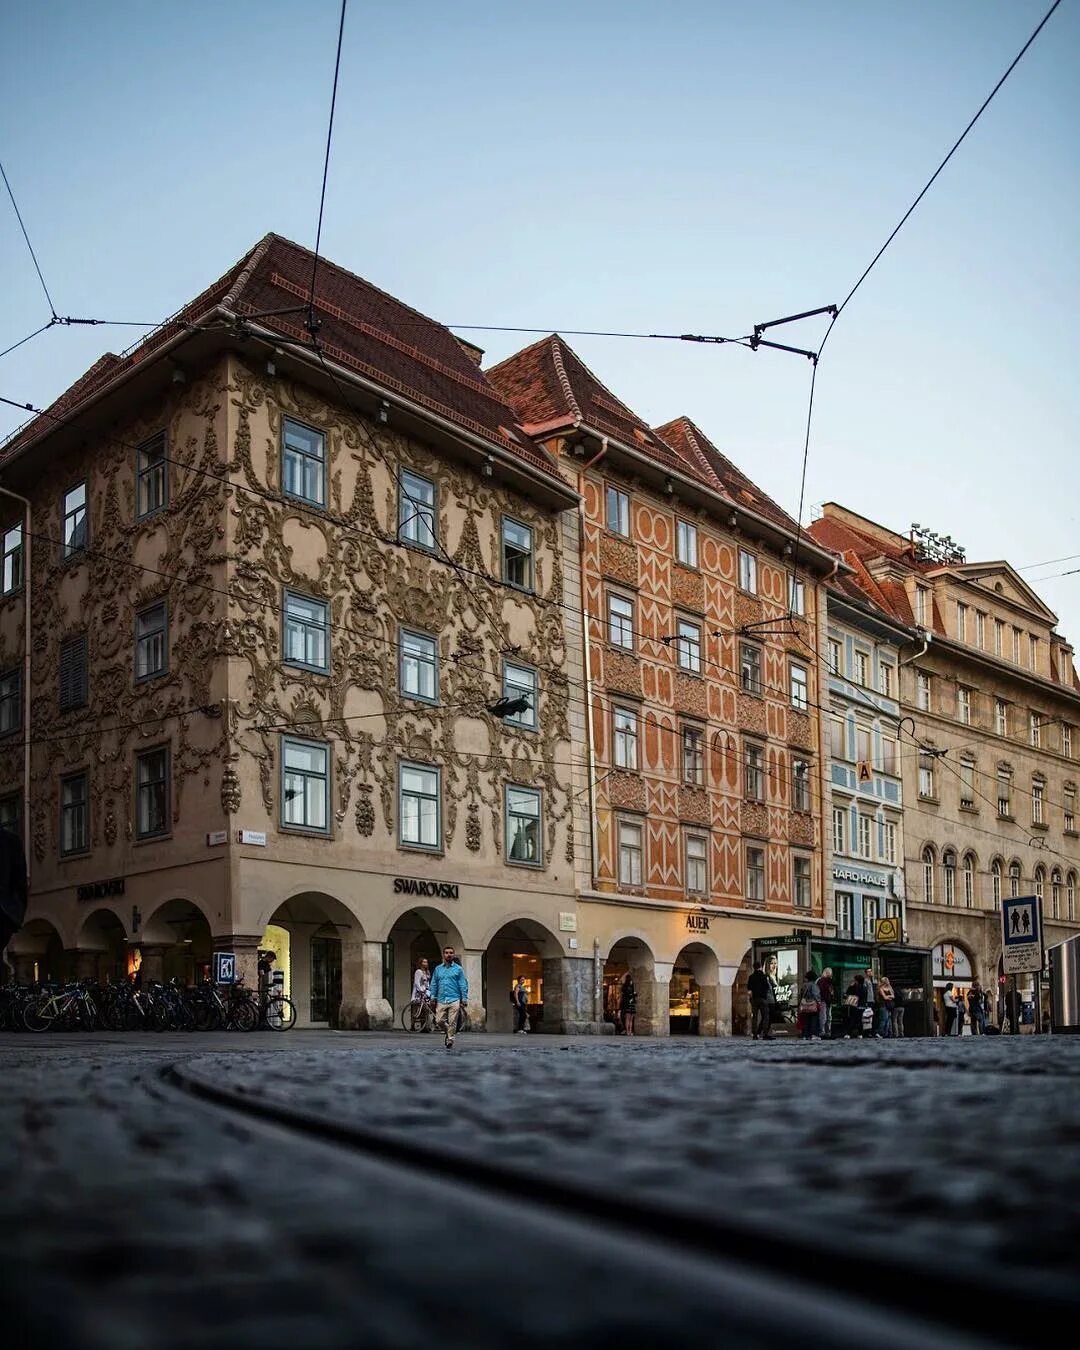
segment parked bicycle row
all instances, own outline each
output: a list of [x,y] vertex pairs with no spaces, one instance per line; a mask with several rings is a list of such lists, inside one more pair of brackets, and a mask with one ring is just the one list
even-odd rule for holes
[[208,982],[186,987],[175,980],[165,983],[151,982],[139,988],[130,982],[102,983],[91,979],[60,985],[29,986],[13,984],[0,988],[0,1029],[8,1031],[200,1031],[223,1030],[250,1032],[260,1028],[284,1032],[294,1026],[297,1012],[290,998],[278,992],[260,993],[243,985],[221,986]]

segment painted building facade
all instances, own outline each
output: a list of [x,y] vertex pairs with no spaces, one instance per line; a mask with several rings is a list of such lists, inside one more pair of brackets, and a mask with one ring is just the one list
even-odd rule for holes
[[687,417],[653,429],[599,381],[563,340],[552,335],[489,371],[528,433],[542,441],[582,498],[579,535],[567,540],[567,555],[580,554],[580,606],[589,659],[583,687],[576,694],[577,730],[590,752],[575,795],[580,804],[579,915],[603,962],[604,1013],[617,1017],[620,982],[630,970],[636,988],[638,1028],[653,1035],[688,1030],[721,1035],[742,1023],[748,948],[754,937],[825,925],[822,831],[823,761],[819,657],[826,622],[821,579],[837,569],[834,557],[800,536],[797,525],[722,454]]

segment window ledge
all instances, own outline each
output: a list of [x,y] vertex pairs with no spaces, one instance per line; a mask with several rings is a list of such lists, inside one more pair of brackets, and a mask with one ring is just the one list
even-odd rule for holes
[[1050,828],[1048,823],[1044,822],[1036,822],[1032,821],[1031,826],[1032,830],[1036,830],[1042,832],[1047,832]]
[[445,850],[441,845],[437,847],[405,842],[399,840],[396,845],[398,851],[416,854],[428,857],[445,857]]
[[132,847],[140,847],[165,842],[171,842],[173,837],[172,831],[165,833],[157,834],[134,838],[132,842]]
[[1075,829],[1065,829],[1063,832],[1064,836],[1068,838],[1080,838],[1080,833]]
[[296,825],[287,825],[280,822],[277,828],[279,834],[286,836],[296,836],[315,839],[331,840],[333,836],[329,830],[323,830]]
[[1002,821],[1013,823],[1015,823],[1015,817],[1010,813],[1003,814],[999,812],[996,818]]
[[605,644],[607,650],[633,659],[636,663],[639,659],[638,651],[632,647],[624,647],[608,640]]
[[921,801],[936,805],[940,804],[940,800],[935,794],[929,794],[919,793],[917,798]]
[[685,562],[681,559],[675,558],[673,563],[678,567],[689,573],[697,575],[701,575],[701,568],[697,565],[692,564]]
[[978,805],[961,802],[959,808],[963,813],[977,815],[979,814]]

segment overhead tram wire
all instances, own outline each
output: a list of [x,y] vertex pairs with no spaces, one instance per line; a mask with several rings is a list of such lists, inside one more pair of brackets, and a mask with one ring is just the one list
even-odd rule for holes
[[342,0],[333,79],[319,207],[308,304],[308,328],[314,338],[318,328],[314,307],[316,285],[330,157],[340,68],[347,0]]
[[0,359],[13,352],[41,334],[55,326],[57,321],[52,319],[26,336],[0,352]]
[[55,306],[45,280],[9,180],[1,161],[0,172],[16,215],[18,222],[31,257],[40,283],[48,303],[51,316],[54,322],[58,318]]
[[839,305],[832,317],[814,356],[808,403],[806,434],[801,475],[797,542],[794,556],[793,569],[797,577],[802,527],[802,517],[817,369],[823,351],[840,316],[928,192],[1061,3],[1061,0],[1055,0],[940,163]]

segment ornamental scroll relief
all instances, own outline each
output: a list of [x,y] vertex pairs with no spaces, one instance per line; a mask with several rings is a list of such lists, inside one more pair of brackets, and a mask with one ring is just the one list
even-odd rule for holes
[[[571,836],[569,684],[566,674],[558,520],[505,488],[438,455],[390,427],[370,424],[291,382],[266,378],[234,359],[229,392],[235,470],[252,492],[233,492],[229,507],[232,566],[229,648],[244,670],[231,686],[230,757],[256,762],[263,808],[272,822],[277,813],[278,729],[333,741],[334,771],[332,811],[336,832],[361,839],[395,835],[397,764],[403,758],[442,766],[444,845],[450,847],[463,823],[465,847],[474,853],[502,853],[502,785],[506,780],[543,789],[546,858],[554,861],[558,829]],[[297,418],[325,433],[329,489],[327,510],[316,511],[280,493],[279,448],[283,416]],[[329,606],[331,665],[327,675],[281,665],[281,604],[285,586],[324,601]],[[410,469],[436,482],[437,531],[460,570],[452,570],[444,558],[397,542],[397,482],[387,465]],[[439,705],[402,699],[399,686],[398,623],[433,636],[438,644]],[[515,729],[486,712],[502,692],[502,656],[536,668],[539,687],[538,730]],[[533,529],[536,594],[514,591],[484,578],[501,574],[500,521],[504,512]],[[464,718],[480,722],[479,742],[459,750],[458,723]]]

